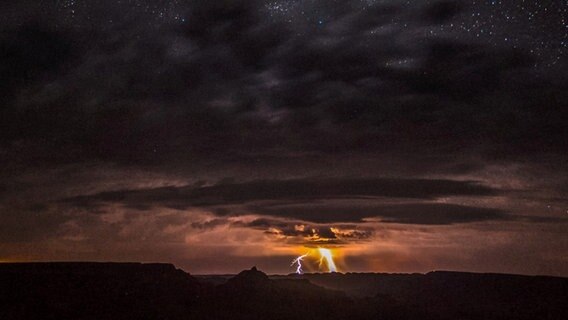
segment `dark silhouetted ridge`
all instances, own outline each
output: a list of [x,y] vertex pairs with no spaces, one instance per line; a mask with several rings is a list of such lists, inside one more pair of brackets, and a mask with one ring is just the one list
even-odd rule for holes
[[[368,273],[326,274],[305,274],[300,277],[325,288],[344,291],[353,297],[360,299],[374,299],[394,302],[415,313],[432,315],[438,319],[516,319],[568,319],[568,309],[565,304],[568,299],[568,279],[559,277],[469,273],[465,272],[436,271],[425,274],[384,274]],[[275,276],[274,279],[295,278],[299,276]]]
[[227,285],[232,286],[245,286],[249,287],[266,286],[271,282],[266,274],[260,271],[255,267],[254,267],[249,270],[245,270],[241,272],[233,278],[229,279]]
[[557,320],[568,320],[568,278],[536,277],[499,274],[479,274],[441,271],[424,274],[384,274],[362,273],[311,274],[286,276],[269,276],[254,267],[226,280],[227,276],[219,276],[222,281],[210,280],[216,276],[207,276],[207,282],[202,282],[169,264],[113,263],[24,263],[20,264],[0,264],[0,320],[37,319],[57,320],[74,319],[142,319],[273,320],[318,319],[333,320],[347,319],[354,320],[374,319],[389,320],[530,320],[536,319]]
[[170,264],[112,263],[76,263],[30,263],[0,264],[0,319],[178,319],[182,319],[196,304],[202,290],[201,284],[190,275]]

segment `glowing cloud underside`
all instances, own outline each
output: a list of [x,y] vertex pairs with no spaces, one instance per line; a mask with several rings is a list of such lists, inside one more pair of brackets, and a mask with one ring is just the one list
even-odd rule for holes
[[337,272],[337,268],[333,259],[333,256],[331,250],[323,248],[318,248],[321,257],[320,260],[320,268],[324,260],[328,268],[329,272]]

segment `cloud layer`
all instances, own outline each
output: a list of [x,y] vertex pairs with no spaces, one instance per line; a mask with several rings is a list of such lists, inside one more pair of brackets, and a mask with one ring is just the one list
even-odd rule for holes
[[[463,269],[568,274],[568,261],[560,256],[568,249],[565,233],[559,232],[566,222],[568,173],[567,160],[568,84],[566,59],[559,58],[558,41],[566,32],[555,12],[530,27],[512,25],[496,15],[488,22],[503,40],[496,42],[479,36],[478,21],[494,13],[489,5],[473,5],[468,1],[247,1],[103,1],[87,3],[20,1],[16,4],[0,4],[0,120],[0,259],[30,260],[93,259],[171,260],[197,272],[233,272],[226,260],[241,268],[260,261],[276,272],[284,272],[288,261],[303,245],[334,244],[352,254],[351,266],[357,270],[418,271],[443,267]],[[497,258],[507,252],[516,253],[502,262]],[[518,260],[530,260],[534,263],[519,268]]]

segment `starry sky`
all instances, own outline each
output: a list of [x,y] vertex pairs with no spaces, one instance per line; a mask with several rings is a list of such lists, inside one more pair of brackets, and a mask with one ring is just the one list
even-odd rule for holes
[[333,248],[340,271],[411,272],[450,270],[568,276],[568,5],[568,1],[507,1],[287,0],[151,1],[147,0],[45,1],[0,2],[0,261],[124,261],[171,262],[192,273],[234,273],[254,265],[269,273],[293,273],[292,259],[316,247]]

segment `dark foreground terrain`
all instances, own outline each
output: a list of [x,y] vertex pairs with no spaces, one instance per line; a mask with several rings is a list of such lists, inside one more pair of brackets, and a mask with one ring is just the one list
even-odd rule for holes
[[194,277],[168,264],[110,263],[31,263],[27,264],[0,264],[0,319],[308,319],[530,319],[568,319],[568,279],[564,278],[446,272],[436,272],[425,274],[320,274],[277,276],[269,277],[255,268],[245,271],[233,277],[222,276]]

